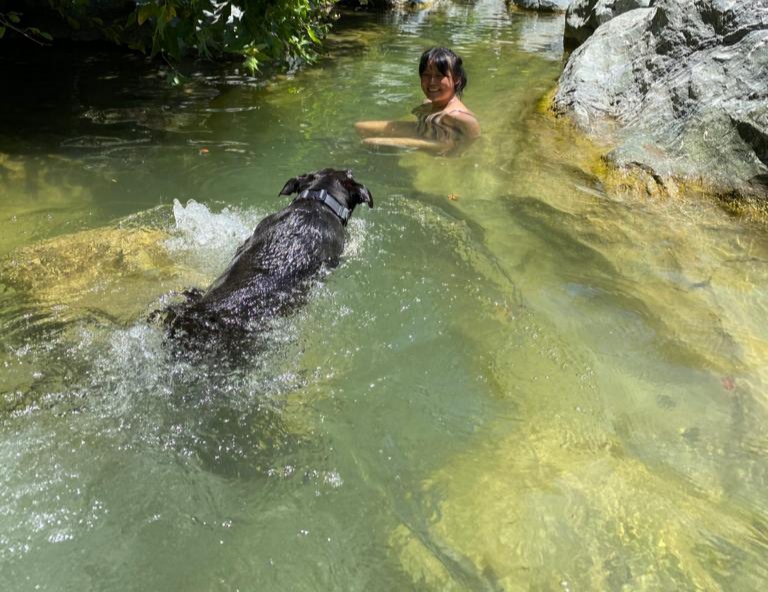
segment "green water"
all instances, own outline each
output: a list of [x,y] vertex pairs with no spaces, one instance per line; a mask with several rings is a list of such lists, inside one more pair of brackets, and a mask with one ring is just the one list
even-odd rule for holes
[[[366,590],[764,590],[768,584],[768,414],[766,395],[768,244],[763,223],[733,216],[695,194],[662,200],[609,191],[589,171],[597,158],[567,127],[536,108],[559,74],[561,19],[507,11],[501,1],[482,0],[474,4],[448,3],[426,12],[384,16],[347,15],[319,66],[270,83],[189,68],[183,86],[169,90],[158,67],[113,55],[64,53],[1,65],[7,78],[24,82],[3,93],[0,115],[0,364],[0,590]],[[147,315],[185,286],[204,286],[218,274],[259,219],[285,202],[276,195],[288,177],[326,166],[350,167],[373,194],[376,208],[355,211],[343,264],[313,287],[309,305],[270,328],[266,349],[234,369],[209,360],[197,365],[175,359]],[[464,101],[478,114],[485,136],[459,159],[363,149],[351,126],[358,119],[402,117],[420,100],[415,64],[424,46],[449,44],[464,56],[470,78]]]

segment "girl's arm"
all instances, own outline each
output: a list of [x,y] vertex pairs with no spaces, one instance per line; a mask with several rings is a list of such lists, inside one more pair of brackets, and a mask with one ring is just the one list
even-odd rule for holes
[[365,138],[383,136],[394,137],[417,138],[417,130],[415,122],[409,121],[362,121],[355,123],[355,128],[359,135]]
[[[355,123],[355,129],[364,138],[363,143],[370,146],[387,147],[412,148],[436,154],[459,153],[480,136],[480,128],[476,118],[471,112],[461,109],[457,109],[442,116],[443,124],[456,130],[457,140],[440,141],[424,139],[418,136],[418,128],[416,122],[404,121],[364,121]],[[430,103],[427,101],[412,111],[416,114],[422,110],[428,110]]]
[[453,142],[439,142],[418,137],[418,130],[416,122],[408,121],[362,121],[355,124],[356,131],[364,138],[363,143],[369,146],[386,147],[412,148],[435,153],[444,153],[452,149]]

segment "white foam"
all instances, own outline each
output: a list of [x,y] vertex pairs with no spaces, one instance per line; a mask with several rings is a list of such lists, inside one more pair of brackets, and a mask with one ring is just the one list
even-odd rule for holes
[[365,220],[358,218],[352,218],[348,224],[347,238],[343,257],[353,259],[361,258],[368,231],[368,225]]

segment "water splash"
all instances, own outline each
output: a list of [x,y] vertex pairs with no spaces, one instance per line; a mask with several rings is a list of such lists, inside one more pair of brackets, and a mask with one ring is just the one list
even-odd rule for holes
[[174,199],[173,212],[175,223],[171,238],[166,241],[166,246],[170,252],[179,255],[189,263],[203,271],[215,274],[222,271],[236,249],[250,234],[258,219],[265,214],[259,211],[241,212],[226,207],[214,214],[207,206],[190,199],[184,207],[178,199]]

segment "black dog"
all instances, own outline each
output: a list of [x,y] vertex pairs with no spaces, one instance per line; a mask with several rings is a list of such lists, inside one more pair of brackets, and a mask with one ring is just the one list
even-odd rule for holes
[[206,291],[191,291],[187,293],[188,302],[170,307],[165,318],[169,335],[194,340],[205,340],[211,336],[235,337],[259,328],[260,322],[280,314],[285,314],[305,301],[310,281],[324,267],[336,267],[345,245],[345,227],[355,207],[362,202],[373,208],[373,197],[367,188],[354,180],[351,171],[327,168],[290,179],[280,191],[280,195],[298,194],[286,208],[263,219],[246,242],[238,248],[230,265]]

